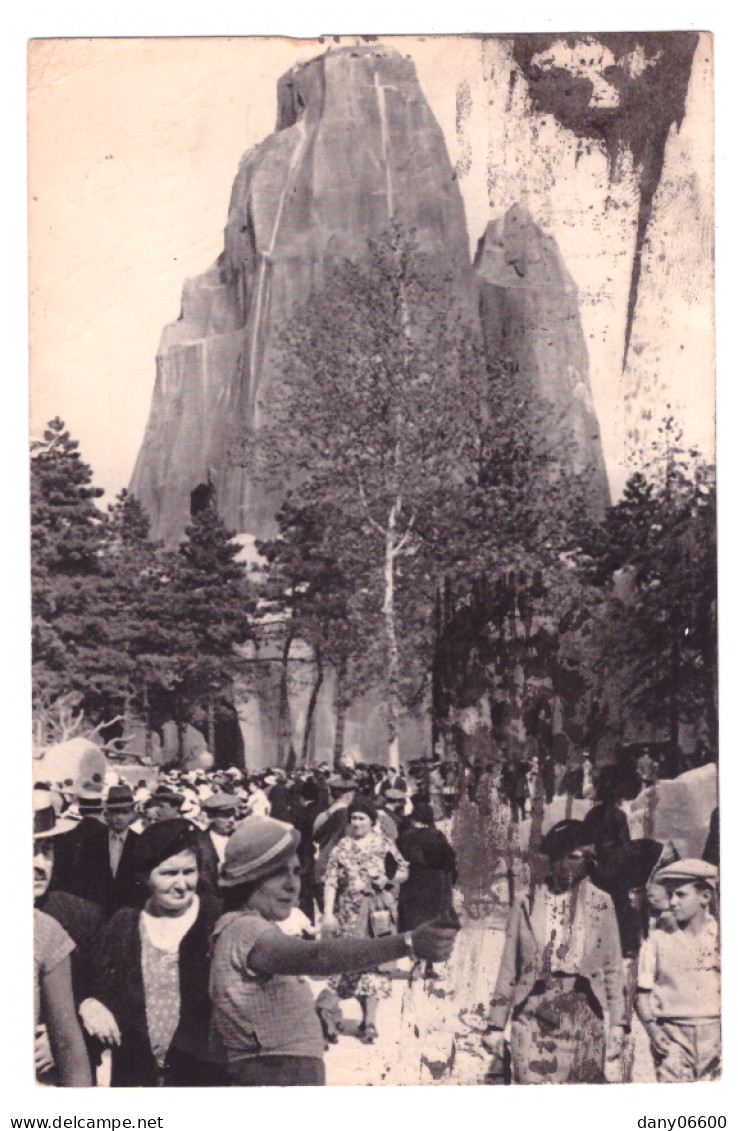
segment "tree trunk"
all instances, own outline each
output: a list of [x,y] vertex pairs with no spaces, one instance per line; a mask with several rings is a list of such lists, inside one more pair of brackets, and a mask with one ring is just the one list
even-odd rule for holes
[[347,705],[345,697],[345,684],[347,673],[347,663],[344,657],[340,658],[336,674],[335,706],[336,716],[336,725],[334,738],[333,761],[334,769],[339,769],[343,753],[343,746]]
[[287,632],[282,652],[280,676],[277,734],[277,767],[283,767],[288,756],[291,736],[289,721],[289,672],[288,668],[290,648],[294,638],[294,630],[291,626]]
[[400,667],[394,605],[394,565],[396,553],[395,531],[398,506],[397,502],[391,507],[385,538],[384,583],[383,615],[387,642],[387,664],[386,697],[388,757],[388,763],[391,768],[399,769],[399,671]]
[[176,692],[176,718],[177,740],[177,754],[178,760],[181,766],[184,750],[184,728],[183,717],[182,696],[180,691]]
[[214,694],[211,689],[208,694],[207,709],[208,750],[215,760],[215,705]]
[[676,638],[672,645],[670,662],[669,734],[670,754],[675,757],[679,744],[680,694],[680,682],[681,666],[680,643]]
[[322,656],[320,646],[316,644],[315,651],[316,679],[311,692],[306,715],[300,763],[304,767],[308,762],[309,745],[312,729],[312,725],[319,692],[323,681],[323,675]]
[[144,681],[144,695],[143,699],[144,713],[145,743],[145,754],[147,758],[151,758],[152,752],[152,735],[151,720],[149,700],[149,692],[148,681]]

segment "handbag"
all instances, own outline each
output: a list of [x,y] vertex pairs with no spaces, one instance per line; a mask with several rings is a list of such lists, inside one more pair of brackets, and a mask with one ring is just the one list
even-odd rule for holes
[[366,896],[367,920],[367,935],[371,938],[380,938],[394,933],[396,922],[396,911],[393,895],[389,892],[376,892]]

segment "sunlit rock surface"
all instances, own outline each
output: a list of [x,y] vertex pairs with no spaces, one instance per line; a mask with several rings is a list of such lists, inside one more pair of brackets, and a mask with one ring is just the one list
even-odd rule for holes
[[439,267],[459,279],[459,290],[467,295],[471,280],[464,208],[440,129],[420,88],[412,59],[380,45],[333,50],[286,73],[279,82],[276,132],[244,155],[233,186],[223,250],[214,268],[184,285],[180,319],[164,329],[157,357],[157,375],[148,424],[130,487],[151,516],[153,537],[175,542],[188,522],[191,491],[201,483],[211,484],[220,516],[234,529],[257,535],[267,532],[275,503],[251,483],[239,460],[245,430],[259,424],[259,401],[266,398],[273,375],[269,354],[273,336],[294,305],[306,302],[334,258],[362,251],[368,238],[385,230],[393,219],[416,231],[419,247],[439,258]]

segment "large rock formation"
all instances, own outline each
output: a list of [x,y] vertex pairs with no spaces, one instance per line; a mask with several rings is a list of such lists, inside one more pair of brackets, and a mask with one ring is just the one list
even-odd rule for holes
[[361,252],[368,238],[388,228],[393,218],[416,230],[419,244],[457,277],[462,295],[470,280],[464,207],[440,130],[420,89],[413,62],[392,49],[376,45],[337,49],[291,69],[278,83],[278,118],[275,132],[244,156],[233,187],[223,251],[213,269],[185,284],[180,319],[164,330],[157,358],[157,375],[148,425],[130,486],[152,518],[152,536],[171,542],[180,536],[190,516],[190,492],[202,483],[211,485],[219,512],[232,529],[257,535],[267,530],[274,504],[250,480],[236,458],[245,430],[259,424],[259,403],[273,377],[269,358],[270,338],[294,305],[306,301],[334,257]]
[[475,264],[481,317],[487,355],[512,360],[551,410],[550,450],[573,472],[587,477],[590,487],[588,501],[594,516],[601,516],[610,499],[599,428],[592,400],[587,350],[582,329],[577,288],[561,257],[556,242],[536,225],[525,208],[515,204],[499,219],[490,222],[479,244]]
[[[415,231],[421,248],[437,258],[458,299],[479,307],[488,353],[512,358],[554,410],[551,448],[575,470],[589,474],[593,511],[602,511],[609,497],[597,423],[591,401],[586,350],[579,317],[577,291],[554,244],[517,205],[487,230],[471,272],[463,203],[439,128],[420,89],[412,60],[380,45],[338,49],[290,70],[278,83],[278,118],[275,132],[243,157],[233,188],[222,253],[211,270],[184,285],[180,318],[164,330],[157,358],[157,374],[150,416],[130,487],[149,513],[155,538],[175,543],[190,519],[191,495],[212,497],[225,522],[246,537],[268,533],[275,503],[252,481],[237,459],[247,431],[256,426],[276,373],[269,354],[275,335],[296,305],[307,301],[337,257],[362,254],[368,239],[398,220]],[[278,668],[266,658],[249,687],[238,690],[238,715],[249,768],[274,764],[278,746]],[[382,760],[386,742],[382,704],[371,694],[353,705],[346,721],[345,752],[369,760]],[[315,710],[312,756],[317,762],[331,757],[335,724],[332,677],[327,673]],[[300,750],[310,687],[304,655],[290,675],[290,731],[294,750]],[[422,723],[407,722],[401,741],[405,759],[427,752],[429,740]]]

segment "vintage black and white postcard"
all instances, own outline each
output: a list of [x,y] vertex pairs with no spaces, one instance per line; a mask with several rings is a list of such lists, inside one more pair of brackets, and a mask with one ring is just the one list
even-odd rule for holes
[[57,1087],[616,1084],[719,1080],[722,1074],[715,409],[713,37],[705,30],[283,38],[35,39],[28,44],[31,542],[36,1080]]

